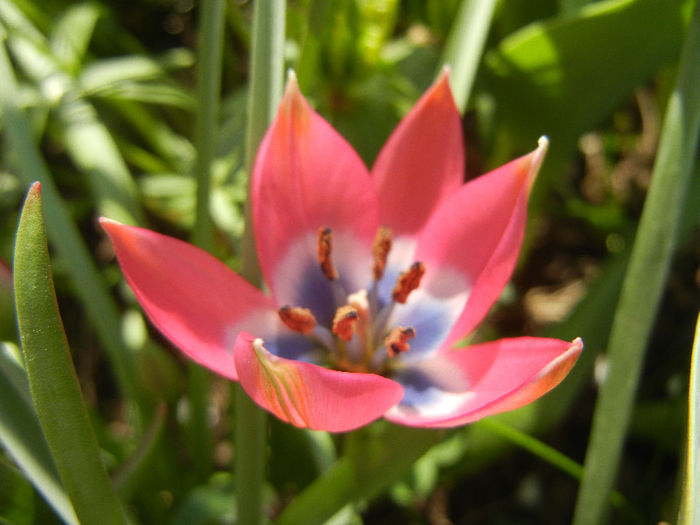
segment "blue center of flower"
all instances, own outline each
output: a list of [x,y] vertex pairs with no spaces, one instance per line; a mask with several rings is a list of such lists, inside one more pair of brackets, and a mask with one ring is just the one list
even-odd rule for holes
[[329,327],[319,324],[310,309],[300,306],[284,305],[277,313],[288,328],[309,338],[328,351],[329,365],[336,369],[355,372],[364,371],[383,373],[389,366],[391,358],[409,349],[409,340],[416,336],[415,328],[408,326],[393,326],[391,322],[393,310],[396,303],[405,303],[412,291],[418,288],[425,271],[424,263],[416,262],[398,276],[389,301],[380,301],[378,294],[378,282],[382,279],[392,244],[391,231],[385,227],[378,228],[373,245],[372,268],[373,281],[368,289],[362,289],[348,295],[338,281],[338,272],[332,260],[332,230],[326,226],[318,230],[317,245],[317,256],[320,270],[331,288],[337,307]]

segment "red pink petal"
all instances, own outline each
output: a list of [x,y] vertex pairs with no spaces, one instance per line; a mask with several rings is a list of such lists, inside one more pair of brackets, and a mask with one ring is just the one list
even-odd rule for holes
[[[419,236],[416,259],[424,262],[427,269],[421,288],[429,292],[435,287],[437,296],[444,295],[443,274],[459,273],[464,276],[463,284],[469,294],[465,309],[452,329],[443,346],[448,347],[472,331],[488,312],[509,280],[516,263],[524,236],[529,190],[547,147],[547,140],[542,138],[538,149],[466,184],[452,197],[441,204]],[[454,294],[464,293],[465,289],[460,286],[454,286]]]
[[395,236],[416,234],[424,225],[433,211],[443,199],[459,188],[464,178],[464,149],[460,116],[450,91],[447,72],[444,72],[431,88],[426,92],[396,128],[380,152],[372,169],[373,180],[379,196],[380,208],[380,222],[390,227]]
[[138,300],[155,326],[190,358],[204,366],[228,378],[237,379],[233,356],[233,343],[242,326],[269,334],[278,325],[276,309],[272,300],[208,253],[182,241],[141,228],[123,225],[107,219],[100,219],[101,224],[110,238],[123,272]]
[[400,401],[403,395],[403,387],[391,380],[374,374],[341,372],[320,367],[309,363],[285,359],[275,356],[266,350],[261,339],[254,339],[250,334],[241,333],[236,341],[234,356],[241,385],[255,402],[284,421],[299,427],[336,432],[345,432],[365,425],[379,418],[391,407]]
[[387,413],[386,418],[394,422],[411,426],[428,427],[454,427],[475,421],[484,417],[518,408],[535,400],[554,388],[566,376],[577,360],[583,348],[582,340],[577,339],[571,343],[555,339],[523,337],[475,345],[445,353],[414,368],[414,374],[406,374],[398,380],[404,385],[406,396],[402,402]]
[[[254,170],[252,192],[253,216],[258,253],[265,280],[280,304],[290,302],[295,290],[299,287],[289,275],[303,273],[306,264],[316,266],[316,235],[320,227],[331,227],[334,239],[333,258],[341,278],[350,279],[355,289],[369,280],[369,262],[371,243],[377,227],[377,200],[367,169],[353,149],[324,119],[314,112],[299,91],[295,78],[291,76],[276,118],[260,145]],[[296,254],[292,257],[296,267],[292,273],[286,268],[292,251],[300,251],[302,255]]]

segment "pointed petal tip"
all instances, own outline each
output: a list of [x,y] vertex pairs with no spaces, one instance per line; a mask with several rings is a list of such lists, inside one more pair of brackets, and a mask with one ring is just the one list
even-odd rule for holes
[[108,218],[101,215],[98,219],[99,224],[104,228],[112,226],[121,226],[121,223],[113,219]]
[[305,100],[300,90],[297,77],[295,71],[290,68],[287,72],[287,79],[285,89],[283,96],[283,105],[289,101],[294,101]]
[[445,64],[437,78],[427,92],[429,100],[443,100],[443,97],[446,97],[456,109],[456,106],[450,83],[450,73],[451,69],[449,64]]
[[546,135],[542,135],[538,140],[538,146],[529,156],[530,165],[527,171],[526,179],[528,184],[528,193],[531,189],[539,172],[549,147],[549,140]]
[[290,68],[287,72],[287,76],[286,91],[293,90],[299,91],[298,80],[294,69]]

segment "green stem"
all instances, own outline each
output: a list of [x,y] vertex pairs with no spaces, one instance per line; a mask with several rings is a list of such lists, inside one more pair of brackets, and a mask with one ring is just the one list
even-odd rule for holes
[[[211,185],[212,166],[214,161],[217,132],[219,128],[219,108],[223,38],[226,4],[224,0],[202,0],[200,12],[197,71],[197,101],[198,105],[195,135],[196,158],[194,167],[197,185],[196,204],[196,218],[192,238],[194,244],[207,251],[212,252],[214,245],[213,226],[209,209]],[[210,378],[208,372],[197,365],[189,366],[189,378],[188,396],[190,404],[190,417],[188,423],[187,432],[196,467],[201,477],[209,472],[213,462],[212,453],[212,445],[213,441],[209,427],[207,412]]]
[[195,164],[195,174],[197,183],[196,218],[192,239],[197,246],[211,252],[213,248],[213,229],[209,207],[211,183],[211,173],[218,128],[223,35],[226,4],[224,0],[203,0],[201,5],[197,59],[197,100],[198,106],[195,136],[195,143],[197,154]]
[[696,3],[693,17],[682,52],[676,84],[669,100],[650,187],[644,207],[617,309],[609,342],[609,368],[597,402],[583,476],[574,517],[574,525],[595,524],[604,521],[609,495],[613,487],[636,390],[642,367],[644,353],[665,284],[678,233],[695,155],[700,121],[700,92],[697,87],[700,83],[700,4]]
[[458,11],[456,20],[452,27],[445,46],[440,67],[450,65],[450,83],[455,101],[460,113],[464,113],[468,102],[474,81],[491,24],[491,20],[496,2],[495,0],[463,0]]
[[[251,69],[249,87],[246,153],[246,170],[249,175],[249,184],[248,195],[250,195],[250,181],[257,148],[275,113],[282,93],[283,55],[285,0],[271,0],[255,3],[251,52]],[[241,274],[250,282],[258,286],[262,283],[262,279],[257,259],[251,217],[251,201],[248,197],[245,211],[246,229],[244,233]]]
[[[246,206],[246,230],[244,235],[241,273],[251,283],[260,286],[262,281],[256,254],[251,217],[250,181],[257,148],[273,116],[280,98],[282,85],[285,8],[284,0],[255,2],[251,51],[251,70],[249,86],[249,97],[246,154],[246,166],[249,177],[249,196]],[[262,488],[264,478],[266,443],[266,423],[265,414],[238,386],[236,390],[235,421],[235,465],[238,523],[254,525],[262,522]]]

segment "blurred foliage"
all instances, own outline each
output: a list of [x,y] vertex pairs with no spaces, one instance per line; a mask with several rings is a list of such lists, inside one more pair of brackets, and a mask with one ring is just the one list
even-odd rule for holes
[[[35,457],[47,454],[20,384],[12,381],[18,366],[7,356],[17,343],[9,267],[22,198],[36,174],[25,159],[36,157],[56,189],[52,198],[78,233],[105,293],[104,313],[81,287],[75,264],[47,220],[58,301],[82,390],[104,459],[132,523],[235,523],[231,389],[227,382],[214,377],[208,403],[215,466],[206,473],[195,467],[186,428],[190,413],[185,362],[143,318],[94,219],[101,214],[188,239],[195,220],[195,53],[199,5],[192,0],[93,1],[76,3],[63,0],[0,0],[0,43],[9,73],[3,84],[17,83],[11,99],[37,148],[36,154],[15,148],[16,119],[2,105],[0,179],[0,338],[2,342],[0,433],[0,518],[16,524],[59,523],[48,497],[27,482],[40,483],[14,451],[9,437],[22,435]],[[581,335],[588,345],[572,376],[540,402],[495,419],[514,431],[535,435],[576,462],[582,463],[609,331],[630,248],[648,185],[663,117],[693,3],[689,0],[525,1],[498,1],[464,119],[468,179],[533,148],[539,135],[547,133],[553,145],[534,193],[527,241],[514,281],[477,337],[548,333],[568,340]],[[269,425],[269,466],[265,513],[295,515],[311,497],[335,497],[336,523],[562,523],[570,521],[578,487],[568,463],[513,447],[518,440],[483,423],[412,439],[409,432],[381,422],[345,437],[302,431],[274,422]],[[370,165],[393,128],[442,67],[441,57],[461,4],[460,0],[342,0],[300,0],[288,2],[285,65],[296,70],[302,91]],[[644,523],[675,520],[682,469],[690,350],[700,298],[700,176],[696,168],[684,211],[681,237],[652,337],[621,471],[613,519],[615,523]],[[217,256],[238,269],[246,183],[244,158],[251,19],[250,2],[228,2],[226,12],[220,115],[209,137],[216,149],[210,197]],[[110,338],[94,317],[111,318],[115,313]],[[118,367],[132,371],[126,386]],[[56,476],[45,461],[42,475]]]

